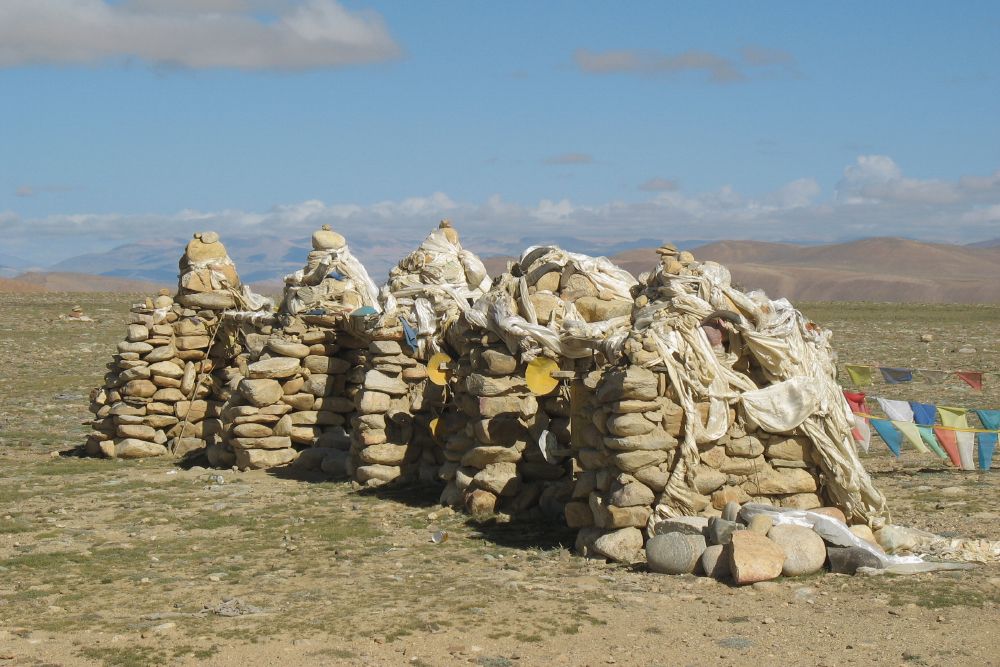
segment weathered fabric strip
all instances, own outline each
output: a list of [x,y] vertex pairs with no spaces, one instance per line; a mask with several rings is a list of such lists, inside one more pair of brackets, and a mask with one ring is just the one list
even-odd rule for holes
[[962,372],[956,371],[955,374],[956,375],[970,385],[973,389],[981,391],[982,389],[982,384],[983,372]]
[[937,408],[935,405],[909,402],[914,415],[914,421],[918,424],[926,426],[933,426],[936,420]]
[[876,399],[885,413],[892,421],[897,421],[914,422],[914,413],[909,403],[905,401],[887,399],[879,397]]
[[853,365],[844,365],[851,379],[852,384],[859,386],[869,385],[872,381],[872,373],[873,367],[869,366]]
[[954,428],[968,428],[966,415],[967,409],[961,408],[942,406],[937,406],[939,414],[943,425]]
[[910,421],[898,421],[894,420],[892,423],[918,451],[929,454],[929,450],[922,440],[918,426]]
[[904,368],[878,367],[886,384],[897,384],[905,382],[909,382],[913,379],[911,370]]
[[975,433],[958,431],[955,432],[959,454],[963,470],[975,470],[976,466],[974,461]]
[[902,436],[893,426],[889,420],[871,418],[870,422],[872,426],[894,454],[899,458],[901,450]]
[[951,374],[949,371],[917,369],[920,374],[929,382],[934,383],[944,383]]
[[945,429],[935,428],[934,432],[938,440],[954,465],[961,467],[961,460],[958,449],[957,440],[955,436],[956,432]]
[[944,459],[949,458],[937,440],[932,427],[928,426],[917,426],[921,436],[930,448],[939,458]]

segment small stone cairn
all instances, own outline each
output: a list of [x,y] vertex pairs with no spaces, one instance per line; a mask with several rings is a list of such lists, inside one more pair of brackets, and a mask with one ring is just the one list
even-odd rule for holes
[[[437,476],[448,483],[441,497],[442,504],[464,507],[473,516],[532,514],[560,518],[572,497],[574,473],[579,470],[573,424],[584,424],[584,415],[571,415],[571,390],[581,406],[586,403],[607,360],[597,349],[611,331],[627,326],[632,304],[627,292],[636,279],[604,259],[568,253],[557,248],[530,248],[452,328],[448,339],[460,354],[451,383],[454,409],[442,415],[435,435],[444,446],[438,453],[443,460]],[[558,368],[582,379],[542,397],[532,393],[524,380],[529,362],[540,357],[549,357]],[[586,304],[583,316],[577,305]]]
[[215,233],[195,234],[180,262],[179,290],[175,300],[163,289],[158,295],[132,307],[128,320],[128,331],[109,367],[104,386],[92,392],[91,410],[96,417],[90,422],[94,432],[85,444],[88,455],[118,458],[143,458],[170,454],[177,457],[196,455],[217,442],[222,429],[221,414],[224,387],[213,371],[221,366],[227,355],[227,347],[216,337],[221,311],[234,306],[250,292],[241,285],[233,264]]

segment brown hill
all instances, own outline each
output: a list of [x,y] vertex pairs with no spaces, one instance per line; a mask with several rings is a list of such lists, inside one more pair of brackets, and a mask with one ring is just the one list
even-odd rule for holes
[[[728,268],[734,279],[749,289],[762,289],[773,297],[784,297],[794,300],[916,302],[1000,302],[1000,247],[984,248],[914,241],[896,238],[871,238],[846,243],[812,246],[746,241],[720,241],[691,249],[692,254],[700,261],[716,261]],[[617,254],[611,257],[618,265],[636,275],[653,268],[658,260],[654,248],[643,248]]]
[[519,258],[511,256],[501,256],[499,257],[491,257],[482,259],[484,265],[490,277],[494,278],[506,271],[508,262],[516,262]]
[[13,279],[0,278],[0,292],[44,292],[48,291],[45,287],[31,283]]
[[43,291],[58,292],[115,292],[154,293],[164,288],[170,289],[172,294],[176,289],[166,285],[128,279],[79,273],[59,272],[42,273],[30,272],[16,276],[14,280],[42,287]]

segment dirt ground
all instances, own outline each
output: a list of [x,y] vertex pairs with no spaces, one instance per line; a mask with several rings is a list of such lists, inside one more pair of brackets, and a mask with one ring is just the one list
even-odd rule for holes
[[[469,663],[491,667],[539,665],[705,666],[714,665],[1000,665],[1000,566],[981,565],[969,571],[902,577],[853,577],[825,574],[736,588],[702,578],[652,574],[643,566],[593,564],[571,554],[574,532],[557,525],[517,524],[478,525],[436,505],[437,489],[358,494],[347,484],[318,475],[294,478],[284,471],[235,472],[180,468],[171,460],[119,461],[81,459],[60,454],[83,442],[87,392],[98,383],[121,332],[128,295],[2,294],[0,309],[0,665],[447,665]],[[799,304],[805,312],[834,330],[843,362],[998,371],[996,306],[909,306],[894,304]],[[877,439],[864,462],[890,500],[894,522],[950,535],[1000,539],[1000,476],[995,472],[963,472],[912,449],[896,460]],[[947,384],[873,385],[871,395],[998,410],[1000,379],[990,376],[981,395],[956,380]],[[96,323],[70,324],[54,319],[78,303]],[[447,542],[432,544],[431,534],[448,531]],[[935,333],[935,343],[919,343],[921,333]],[[971,345],[978,353],[958,353]]]

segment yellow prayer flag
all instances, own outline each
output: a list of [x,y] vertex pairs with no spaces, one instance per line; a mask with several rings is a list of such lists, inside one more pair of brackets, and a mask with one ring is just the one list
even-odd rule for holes
[[864,386],[872,383],[872,366],[852,365],[845,364],[845,368],[849,375],[853,384],[857,386]]
[[957,428],[968,428],[966,416],[967,409],[961,408],[941,406],[937,406],[938,411],[943,425],[948,427]]
[[922,440],[920,432],[916,424],[912,422],[898,421],[892,421],[892,423],[906,438],[919,452],[929,453],[929,450]]

